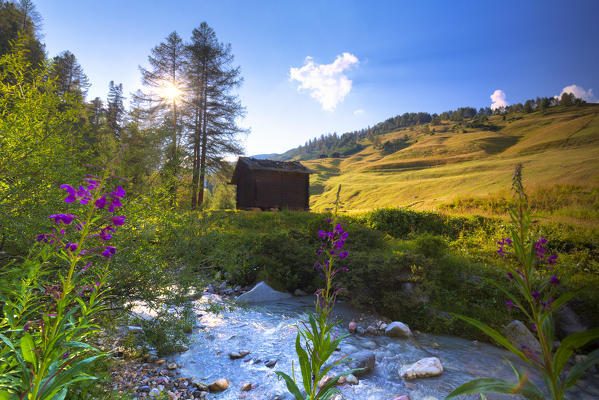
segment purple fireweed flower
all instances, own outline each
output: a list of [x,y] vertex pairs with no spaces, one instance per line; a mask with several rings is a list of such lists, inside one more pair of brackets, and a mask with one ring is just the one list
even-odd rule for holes
[[497,251],[498,255],[502,256],[506,256],[505,255],[503,248],[504,247],[499,247],[499,249]]
[[509,313],[512,309],[512,308],[517,307],[514,303],[510,301],[506,301],[506,306]]
[[335,256],[336,254],[334,250],[330,250],[329,253],[330,255]]
[[334,231],[334,233],[340,234],[344,232],[340,223],[338,223],[335,228]]
[[78,245],[77,243],[68,243],[65,245],[65,249],[71,251],[75,251],[77,249]]
[[45,234],[41,234],[37,236],[36,239],[37,242],[42,242],[40,241],[48,242],[47,238],[46,240],[46,236]]
[[507,272],[507,275],[510,280],[513,280],[514,279],[514,275],[510,272]]
[[348,253],[347,251],[343,251],[341,252],[340,252],[338,256],[339,256],[340,259],[343,259],[347,257]]
[[68,203],[73,202],[76,200],[76,192],[74,188],[67,184],[64,184],[60,186],[62,189],[66,190],[68,194],[64,201]]
[[325,231],[321,230],[319,230],[318,235],[319,238],[324,239],[327,237],[327,233]]
[[62,360],[64,360],[68,358],[70,354],[69,350],[68,352],[67,350],[61,357]]
[[107,246],[105,250],[101,253],[101,255],[107,258],[111,258],[116,252],[116,248],[113,246]]
[[541,302],[541,304],[544,308],[544,309],[548,311],[552,309],[551,306],[551,305],[554,300],[554,298],[552,297],[548,299],[547,302]]
[[520,277],[520,278],[524,279],[524,277],[521,271],[520,270],[516,270],[516,271]]
[[124,224],[125,218],[124,216],[121,216],[117,217],[111,217],[109,218],[115,226],[121,226]]
[[115,212],[116,208],[121,207],[122,207],[122,204],[118,198],[113,198],[108,208],[108,211],[112,213],[113,212]]
[[106,196],[102,196],[95,201],[95,205],[96,209],[102,209],[105,207],[106,203]]
[[31,321],[27,321],[24,326],[23,328],[24,332],[27,332],[29,330],[31,323]]
[[321,255],[323,253],[322,249],[318,249],[320,250],[317,250],[316,254],[319,255]]
[[559,279],[557,276],[558,275],[554,275],[550,278],[549,282],[554,285],[555,285],[559,284],[560,280]]
[[537,241],[535,243],[535,248],[536,256],[540,259],[544,259],[545,257],[546,249],[544,246],[548,240],[543,237],[542,237]]
[[58,224],[62,222],[67,225],[71,223],[76,217],[74,215],[66,214],[54,214],[49,216],[50,219],[53,219],[56,224]]
[[87,204],[92,197],[90,192],[84,187],[80,185],[78,190],[76,194],[76,196],[80,198],[80,204]]
[[546,260],[548,264],[555,264],[557,261],[558,255],[556,254],[554,254],[550,256]]
[[536,291],[533,291],[531,295],[532,295],[533,299],[536,301],[541,296],[540,292]]
[[58,315],[55,313],[51,313],[43,315],[44,319],[46,317],[55,317]]

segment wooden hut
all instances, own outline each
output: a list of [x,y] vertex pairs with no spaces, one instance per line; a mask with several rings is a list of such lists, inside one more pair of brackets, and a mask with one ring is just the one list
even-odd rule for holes
[[246,157],[239,157],[230,183],[236,185],[236,204],[238,209],[281,209],[286,208],[294,210],[309,210],[309,175],[314,172],[296,161],[292,162],[286,162],[263,159],[257,159]]

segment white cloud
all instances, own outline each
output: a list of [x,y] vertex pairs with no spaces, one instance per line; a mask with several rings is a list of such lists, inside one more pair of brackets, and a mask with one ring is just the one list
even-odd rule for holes
[[588,91],[581,87],[574,84],[571,85],[564,87],[561,92],[559,96],[555,96],[560,98],[562,94],[567,93],[573,94],[576,97],[584,100],[589,103],[598,103],[599,101],[590,88]]
[[316,64],[310,56],[306,57],[304,66],[300,68],[290,68],[290,81],[297,80],[300,84],[297,90],[308,90],[311,97],[315,99],[321,104],[323,109],[329,111],[333,111],[338,103],[342,101],[347,94],[351,91],[352,85],[352,81],[343,73],[353,66],[359,63],[358,58],[350,53],[344,52],[343,54],[336,57],[335,61],[330,64]]
[[363,115],[365,111],[362,109],[357,109],[353,111],[353,114],[357,116],[362,115]]
[[504,91],[499,89],[494,91],[494,92],[490,97],[493,103],[491,105],[491,109],[494,110],[500,108],[506,107],[508,104],[506,100],[506,95]]

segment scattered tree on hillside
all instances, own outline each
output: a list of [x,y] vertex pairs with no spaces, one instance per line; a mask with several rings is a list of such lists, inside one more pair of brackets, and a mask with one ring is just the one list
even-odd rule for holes
[[121,138],[121,134],[125,112],[123,101],[124,100],[122,83],[117,85],[114,84],[114,81],[110,81],[109,86],[109,90],[107,98],[107,107],[106,114],[108,126],[114,137],[118,142]]
[[85,97],[87,91],[90,86],[89,81],[80,64],[78,63],[74,54],[67,50],[56,56],[52,60],[53,75],[56,80],[59,95],[63,96],[69,93],[79,96]]

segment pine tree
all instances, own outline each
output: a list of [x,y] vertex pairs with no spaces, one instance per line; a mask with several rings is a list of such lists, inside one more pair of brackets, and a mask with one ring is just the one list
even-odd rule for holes
[[121,139],[121,133],[124,120],[125,112],[123,101],[124,100],[122,83],[117,85],[114,84],[114,81],[110,81],[109,86],[109,92],[107,98],[107,120],[108,126],[117,141]]
[[69,93],[85,97],[87,91],[90,86],[89,81],[81,66],[77,61],[75,55],[69,51],[65,51],[52,59],[53,75],[56,80],[59,95],[63,96]]
[[163,121],[166,131],[170,131],[170,140],[167,140],[166,153],[166,159],[163,166],[164,172],[170,182],[171,200],[171,205],[176,204],[178,182],[180,178],[181,162],[180,150],[183,125],[181,121],[181,117],[178,112],[177,99],[172,93],[165,93],[165,88],[184,91],[183,84],[184,80],[183,76],[185,65],[185,47],[182,40],[176,32],[171,32],[163,42],[153,48],[148,59],[151,69],[139,68],[142,75],[142,83],[151,91],[137,96],[149,105],[146,117]]
[[232,66],[233,60],[231,46],[219,42],[213,29],[204,22],[193,31],[191,42],[187,47],[188,54],[187,75],[190,95],[191,123],[190,146],[193,150],[192,183],[192,191],[191,207],[195,208],[203,204],[204,198],[204,187],[207,173],[226,166],[223,156],[241,154],[242,150],[237,135],[244,131],[236,125],[236,119],[243,115],[245,111],[236,95],[232,93],[233,89],[239,87],[242,81],[239,68]]

